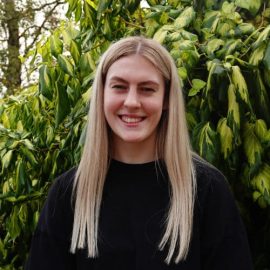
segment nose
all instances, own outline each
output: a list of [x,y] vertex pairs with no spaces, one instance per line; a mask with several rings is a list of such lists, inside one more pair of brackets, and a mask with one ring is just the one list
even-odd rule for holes
[[139,96],[137,92],[137,89],[134,87],[130,87],[130,88],[125,99],[124,104],[125,107],[134,108],[139,108],[141,105]]

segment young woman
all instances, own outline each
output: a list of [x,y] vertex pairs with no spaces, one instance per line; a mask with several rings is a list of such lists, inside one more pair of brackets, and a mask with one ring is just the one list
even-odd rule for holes
[[219,171],[196,156],[191,151],[185,117],[184,103],[176,68],[170,55],[162,46],[153,40],[140,37],[130,37],[121,40],[112,45],[102,57],[96,73],[91,100],[86,140],[80,164],[59,177],[52,187],[44,207],[34,236],[27,266],[28,270],[56,269],[61,270],[75,269],[156,270],[162,269],[217,270],[251,270],[252,265],[245,231],[236,206],[225,179]]

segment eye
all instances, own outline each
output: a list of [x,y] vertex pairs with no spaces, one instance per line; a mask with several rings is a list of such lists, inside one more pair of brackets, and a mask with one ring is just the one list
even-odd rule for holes
[[144,92],[149,93],[157,91],[153,88],[149,87],[143,87],[140,89]]
[[126,89],[126,86],[121,84],[114,84],[111,86],[113,89],[117,89],[122,90]]

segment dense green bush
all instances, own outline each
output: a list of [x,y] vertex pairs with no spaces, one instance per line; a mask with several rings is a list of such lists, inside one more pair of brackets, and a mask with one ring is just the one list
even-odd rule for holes
[[222,170],[229,180],[237,200],[249,234],[256,270],[270,269],[269,253],[270,247],[270,104],[270,6],[267,0],[197,1],[185,0],[147,1],[151,8],[140,8],[140,1],[109,1],[69,0],[68,21],[64,22],[48,39],[40,41],[28,56],[32,57],[31,68],[39,70],[39,85],[33,86],[16,96],[10,96],[0,102],[0,269],[21,269],[29,248],[29,242],[49,187],[56,176],[78,163],[83,142],[88,99],[91,94],[91,85],[98,59],[112,41],[124,36],[141,34],[156,39],[168,49],[175,60],[183,85],[187,106],[187,118],[194,149],[202,156]]

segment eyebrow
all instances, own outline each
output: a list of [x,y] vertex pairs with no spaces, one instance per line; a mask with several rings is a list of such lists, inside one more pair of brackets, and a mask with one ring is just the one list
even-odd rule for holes
[[[112,77],[108,80],[112,81],[116,80],[114,81],[119,81],[124,83],[128,83],[128,81],[127,81],[121,77],[117,76],[114,76]],[[150,84],[159,85],[159,83],[155,81],[151,80],[145,80],[147,81],[140,82],[139,85]]]

